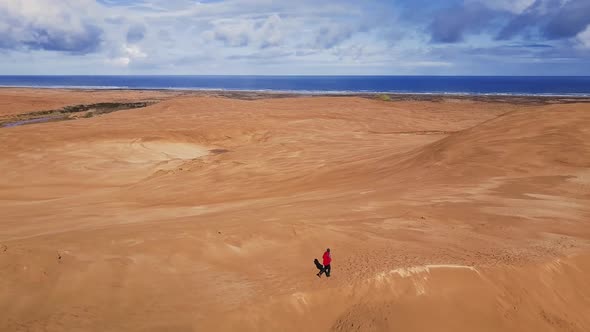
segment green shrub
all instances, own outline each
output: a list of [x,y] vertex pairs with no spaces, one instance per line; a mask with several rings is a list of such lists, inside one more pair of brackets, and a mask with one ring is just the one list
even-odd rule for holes
[[392,100],[390,96],[385,94],[381,94],[377,96],[378,99],[382,101],[390,101]]

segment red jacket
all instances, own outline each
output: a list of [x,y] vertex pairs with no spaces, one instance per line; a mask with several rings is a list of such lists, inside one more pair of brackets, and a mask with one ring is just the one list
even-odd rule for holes
[[323,255],[323,264],[324,266],[329,265],[330,265],[331,261],[331,257],[330,252],[326,251]]

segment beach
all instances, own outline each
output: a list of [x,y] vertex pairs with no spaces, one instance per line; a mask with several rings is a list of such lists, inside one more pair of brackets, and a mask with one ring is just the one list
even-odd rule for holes
[[[47,89],[1,88],[0,97],[0,331],[589,331],[590,323],[590,99],[578,97],[404,95],[356,94],[333,95],[219,91]],[[329,247],[332,253],[332,276],[319,278],[313,261]]]

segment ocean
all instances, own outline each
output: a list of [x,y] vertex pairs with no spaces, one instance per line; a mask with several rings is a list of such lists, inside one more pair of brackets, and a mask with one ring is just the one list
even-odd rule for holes
[[541,95],[564,96],[590,96],[590,76],[571,76],[567,77],[545,76],[394,76],[0,76],[0,86],[5,87],[70,88],[113,89],[166,89],[199,90],[258,91],[266,91],[300,93],[388,93],[490,95]]

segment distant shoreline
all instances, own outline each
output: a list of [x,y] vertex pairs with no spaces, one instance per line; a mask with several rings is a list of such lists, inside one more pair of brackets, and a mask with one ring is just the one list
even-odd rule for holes
[[184,93],[253,94],[302,96],[371,96],[383,94],[405,96],[499,96],[503,98],[507,96],[544,97],[590,98],[590,76],[570,77],[526,77],[448,76],[4,76],[0,75],[0,87],[46,89],[125,91],[168,91]]
[[234,93],[278,94],[299,95],[337,96],[382,95],[401,95],[452,96],[489,96],[512,97],[545,97],[550,98],[554,97],[575,98],[590,98],[590,94],[586,93],[573,93],[569,94],[563,93],[497,93],[455,92],[415,92],[393,91],[350,91],[344,90],[340,91],[336,90],[298,90],[240,89],[193,88],[177,88],[179,87],[165,88],[161,87],[155,88],[136,87],[84,86],[36,86],[16,85],[12,86],[8,85],[0,85],[0,89],[35,89],[89,91],[149,91],[172,92]]
[[269,90],[244,90],[210,89],[164,88],[133,88],[111,87],[56,87],[34,86],[0,86],[0,90],[48,90],[82,92],[123,92],[130,91],[139,92],[144,91],[199,96],[214,96],[238,99],[255,100],[255,99],[278,98],[319,97],[358,97],[376,99],[382,96],[387,96],[390,101],[405,101],[409,100],[424,101],[440,101],[445,99],[481,101],[486,102],[512,102],[521,104],[586,102],[590,102],[590,95],[544,94],[517,94],[495,93],[437,93],[381,92],[326,91],[291,91]]

